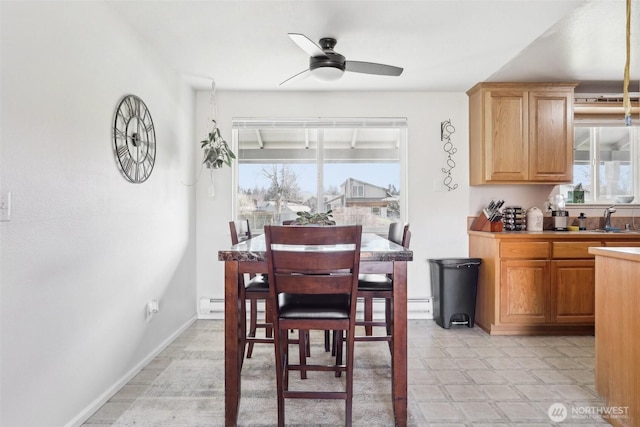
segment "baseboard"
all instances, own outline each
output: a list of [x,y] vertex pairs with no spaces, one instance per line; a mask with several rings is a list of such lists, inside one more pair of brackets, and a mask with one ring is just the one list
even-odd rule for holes
[[133,368],[90,404],[74,418],[65,425],[67,427],[76,427],[80,426],[88,419],[124,386],[130,381],[161,352],[197,320],[197,316],[193,316],[158,346]]
[[[216,298],[201,298],[199,305],[198,319],[216,320],[220,320],[224,319],[224,299]],[[409,299],[407,303],[407,316],[409,320],[420,319],[433,319],[432,299],[428,297],[426,298],[419,298]],[[374,316],[380,316],[384,314],[384,303],[381,301],[374,300]],[[258,309],[260,313],[264,313],[264,307],[259,302]],[[358,311],[361,312],[360,305]]]

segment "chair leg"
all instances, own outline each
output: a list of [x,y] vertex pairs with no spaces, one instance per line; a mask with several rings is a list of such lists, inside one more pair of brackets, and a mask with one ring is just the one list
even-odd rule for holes
[[289,341],[288,337],[281,337],[283,340],[281,347],[281,351],[283,355],[282,357],[283,369],[283,390],[288,390],[289,380]]
[[[267,324],[271,324],[272,322],[272,316],[273,314],[271,305],[268,298],[265,301],[265,323]],[[273,337],[273,330],[272,326],[267,326],[265,330],[266,337],[270,338]]]
[[[347,350],[346,385],[346,392],[345,415],[345,423],[347,427],[351,427],[352,423],[352,409],[353,387],[354,361],[354,330],[346,330],[347,338]],[[340,335],[342,338],[342,331]]]
[[[335,361],[336,365],[342,365],[342,357],[344,338],[342,330],[333,330]],[[336,370],[335,375],[337,377],[341,377],[341,372]]]
[[[250,326],[248,336],[251,337],[255,337],[257,328],[257,300],[251,298],[250,303]],[[254,342],[248,342],[247,358],[251,358],[254,345]]]
[[332,337],[333,341],[331,345],[331,354],[332,356],[336,356],[336,351],[338,339],[338,332],[339,331],[336,330],[332,331]]
[[326,330],[324,332],[324,342],[325,352],[329,352],[330,350],[330,331]]
[[284,427],[285,422],[284,411],[284,390],[288,390],[288,343],[289,343],[287,331],[285,330],[278,331],[274,331],[276,372],[277,394],[277,409],[278,427]]
[[299,333],[298,343],[299,347],[299,359],[301,367],[300,375],[301,379],[307,379],[307,371],[303,368],[306,364],[306,360],[308,348],[309,336],[309,330],[300,330]]
[[[369,297],[364,297],[364,320],[367,322],[371,322],[373,319],[373,298]],[[371,336],[372,334],[372,327],[373,326],[369,325],[365,327],[365,335],[367,336]]]
[[392,306],[393,301],[390,297],[385,300],[385,315],[386,329],[387,335],[392,337],[392,339],[388,342],[391,354],[393,353],[393,305]]

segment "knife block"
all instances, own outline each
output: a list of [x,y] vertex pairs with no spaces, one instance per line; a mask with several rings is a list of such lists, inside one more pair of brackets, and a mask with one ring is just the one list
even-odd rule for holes
[[491,222],[486,216],[483,211],[475,219],[469,228],[474,231],[497,232],[503,232],[503,222],[501,221]]

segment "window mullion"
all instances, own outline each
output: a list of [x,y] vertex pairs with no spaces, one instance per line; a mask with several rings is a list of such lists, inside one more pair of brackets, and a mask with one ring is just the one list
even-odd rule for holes
[[600,195],[600,190],[599,186],[600,180],[600,171],[599,162],[600,158],[599,151],[599,146],[598,142],[599,138],[599,129],[592,127],[590,130],[590,149],[591,155],[592,177],[591,189],[592,189],[592,202],[598,202]]
[[318,146],[316,152],[317,185],[316,195],[317,199],[317,212],[324,212],[324,160],[325,156],[324,147],[324,129],[318,129]]

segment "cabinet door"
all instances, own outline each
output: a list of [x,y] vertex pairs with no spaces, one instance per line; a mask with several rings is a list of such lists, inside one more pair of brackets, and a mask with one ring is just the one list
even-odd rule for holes
[[559,323],[595,323],[595,260],[560,260],[551,262],[551,314],[552,322]]
[[494,90],[486,92],[484,109],[486,113],[485,120],[485,152],[484,177],[486,181],[526,181],[528,177],[529,154],[528,145],[528,117],[526,113],[527,105],[527,93],[523,91]]
[[539,260],[503,260],[501,264],[500,316],[501,323],[523,323],[530,324],[545,323],[550,319],[549,296],[549,261]]
[[530,181],[553,182],[572,182],[573,160],[573,114],[572,105],[573,99],[571,91],[561,91],[539,92],[531,91],[529,95],[528,102],[529,124],[529,177]]

